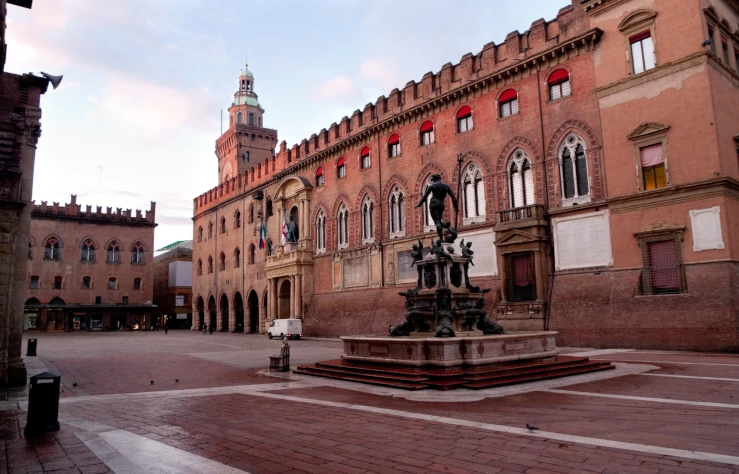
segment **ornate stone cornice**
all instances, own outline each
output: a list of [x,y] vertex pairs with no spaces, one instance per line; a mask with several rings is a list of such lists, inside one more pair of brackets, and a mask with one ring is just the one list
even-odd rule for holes
[[713,197],[730,197],[739,201],[739,181],[730,177],[722,177],[693,183],[676,185],[626,196],[612,198],[607,200],[608,207],[614,214],[629,212],[692,201]]

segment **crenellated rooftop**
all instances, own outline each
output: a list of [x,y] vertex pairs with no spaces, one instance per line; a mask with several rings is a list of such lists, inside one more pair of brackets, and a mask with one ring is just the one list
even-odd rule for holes
[[[246,194],[289,174],[299,172],[329,157],[359,146],[373,135],[386,133],[414,120],[419,120],[439,110],[459,103],[471,95],[490,92],[535,73],[540,69],[556,64],[560,56],[567,55],[572,51],[591,50],[602,34],[601,30],[589,28],[589,20],[580,0],[572,0],[572,4],[560,9],[556,19],[548,22],[543,19],[535,20],[529,29],[521,33],[513,30],[501,44],[487,43],[478,54],[466,53],[456,65],[449,62],[443,65],[438,73],[430,72],[425,73],[420,82],[410,81],[401,89],[395,88],[386,96],[380,96],[374,104],[370,103],[325,128],[289,148],[285,140],[281,142],[274,158],[268,163],[259,164],[259,172],[246,172],[194,198],[194,215],[199,214],[241,194]],[[268,167],[268,172],[262,172],[261,166]]]
[[71,202],[67,204],[61,205],[57,202],[53,202],[50,206],[47,201],[41,201],[41,204],[37,204],[33,200],[32,218],[61,219],[79,220],[97,223],[104,223],[116,225],[127,225],[156,226],[155,219],[155,213],[156,203],[152,201],[150,209],[144,211],[136,209],[134,214],[131,209],[116,208],[114,212],[112,207],[107,207],[103,213],[103,207],[98,205],[93,212],[92,206],[87,205],[83,212],[82,205],[77,204],[77,195],[71,195]]

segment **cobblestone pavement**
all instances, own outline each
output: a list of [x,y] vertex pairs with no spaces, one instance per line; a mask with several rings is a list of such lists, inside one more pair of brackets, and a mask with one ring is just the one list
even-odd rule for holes
[[[415,393],[288,374],[277,377],[264,372],[268,354],[276,352],[282,343],[259,336],[172,331],[155,333],[83,334],[30,334],[39,338],[39,358],[27,358],[29,367],[48,367],[61,372],[66,387],[60,405],[61,432],[25,439],[21,434],[26,421],[24,394],[11,393],[9,402],[0,402],[0,432],[6,448],[0,454],[0,473],[54,472],[179,473],[293,472],[392,473],[621,473],[739,473],[739,357],[731,355],[640,351],[592,351],[591,358],[617,361],[617,370],[503,389]],[[293,355],[307,362],[339,356],[341,343],[328,340],[292,341]],[[534,424],[540,429],[529,432],[525,424]]]

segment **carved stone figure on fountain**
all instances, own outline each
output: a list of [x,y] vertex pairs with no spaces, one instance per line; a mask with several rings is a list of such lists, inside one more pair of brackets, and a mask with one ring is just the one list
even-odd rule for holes
[[286,241],[290,243],[297,243],[299,234],[297,223],[294,222],[292,215],[289,215],[289,220],[287,224]]
[[436,337],[455,337],[455,332],[453,328],[453,319],[451,311],[451,299],[448,290],[444,291],[439,291],[437,295],[438,301],[438,325],[436,331]]
[[[445,207],[444,201],[447,195],[451,198],[455,212],[458,212],[458,203],[451,187],[447,184],[441,181],[441,176],[437,174],[431,175],[431,183],[424,194],[416,207],[421,207],[431,194],[430,202],[428,203],[429,209],[429,213],[436,227],[438,236],[440,240],[447,243],[453,243],[457,236],[457,231],[452,227],[450,222],[443,223],[442,217]],[[448,235],[443,235],[446,228]]]
[[477,329],[482,331],[484,335],[490,335],[505,334],[504,328],[496,323],[487,319],[486,315],[486,311],[483,310],[485,302],[483,298],[479,298],[475,304],[475,308],[469,309],[466,312],[467,316],[478,317],[477,325]]
[[473,259],[474,251],[471,250],[472,242],[468,242],[466,246],[463,238],[460,245],[462,257],[466,258],[468,262],[464,264],[465,276],[465,284],[466,288],[472,292],[476,293],[480,292],[480,288],[476,286],[471,285],[469,278],[469,267],[470,265],[474,266]]
[[[389,335],[395,337],[400,337],[409,336],[411,332],[415,329],[415,325],[411,318],[412,318],[412,313],[414,309],[414,305],[413,300],[407,299],[405,303],[406,308],[408,311],[405,316],[405,320],[400,324],[396,326],[390,326],[389,331]],[[401,295],[405,295],[405,293],[400,293]]]

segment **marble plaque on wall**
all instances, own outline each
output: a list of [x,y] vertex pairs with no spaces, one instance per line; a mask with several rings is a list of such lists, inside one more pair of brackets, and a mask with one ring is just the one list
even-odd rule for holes
[[720,207],[716,206],[708,209],[694,210],[690,210],[691,226],[693,237],[693,248],[694,252],[712,249],[725,249],[722,234],[720,215]]
[[490,276],[494,276],[498,275],[497,259],[497,252],[494,244],[495,238],[495,233],[491,228],[486,230],[470,233],[464,233],[459,235],[455,244],[455,252],[460,253],[459,246],[463,238],[466,244],[472,242],[471,250],[474,252],[473,260],[474,266],[469,267],[469,277]]
[[366,255],[358,257],[346,258],[343,261],[343,270],[344,282],[343,286],[346,288],[361,287],[367,287],[369,284],[369,271],[367,257]]
[[610,233],[609,210],[593,213],[562,218],[552,219],[554,239],[556,270],[609,266],[613,265]]

